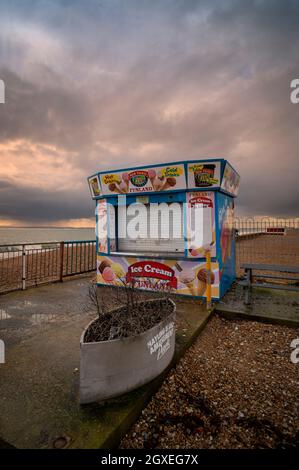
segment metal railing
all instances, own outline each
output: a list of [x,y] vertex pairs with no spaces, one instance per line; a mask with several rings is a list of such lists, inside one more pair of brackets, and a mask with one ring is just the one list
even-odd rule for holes
[[254,217],[236,217],[234,220],[234,226],[239,236],[245,237],[245,236],[249,237],[263,234],[280,233],[286,232],[291,229],[299,229],[299,218],[289,219],[278,218],[264,217],[258,219]]
[[240,266],[245,263],[272,264],[277,264],[293,266],[299,266],[299,219],[277,219],[265,218],[258,220],[251,218],[238,218],[235,220],[236,240],[236,268],[238,277],[244,274]]
[[38,244],[0,245],[0,292],[7,292],[46,283],[61,281],[66,277],[90,272],[96,270],[96,244],[95,240],[90,240],[86,241],[75,241],[53,242]]
[[[87,241],[69,241],[53,243],[8,245],[0,245],[0,292],[6,292],[50,282],[62,281],[63,278],[96,270],[96,243],[94,239]],[[247,263],[280,264],[294,266],[299,266],[299,219],[274,219],[266,218],[259,220],[252,218],[237,218],[234,225],[236,232],[236,264],[237,276],[240,277],[243,273],[240,265]]]

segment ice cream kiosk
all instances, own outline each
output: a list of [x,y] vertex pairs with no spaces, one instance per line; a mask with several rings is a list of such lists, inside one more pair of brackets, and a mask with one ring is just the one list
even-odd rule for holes
[[[211,296],[215,300],[220,299],[231,285],[235,278],[235,242],[233,226],[234,208],[234,199],[238,194],[240,176],[225,159],[185,161],[97,172],[88,178],[91,194],[96,203],[97,279],[98,285],[118,286],[173,293],[201,298],[205,298],[207,294],[207,273],[209,272]],[[211,262],[211,269],[207,271],[207,253]]]

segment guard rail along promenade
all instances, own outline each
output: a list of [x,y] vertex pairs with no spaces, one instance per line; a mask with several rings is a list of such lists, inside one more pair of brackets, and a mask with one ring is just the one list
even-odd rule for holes
[[[0,245],[0,293],[27,288],[50,282],[58,282],[71,276],[92,272],[96,270],[96,240],[87,241],[72,241],[11,245]],[[280,264],[292,266],[299,266],[299,219],[277,219],[265,218],[257,220],[253,218],[235,218],[236,251],[236,266],[238,278],[244,274],[241,266],[245,263]]]
[[60,282],[65,278],[72,276],[95,271],[96,267],[96,244],[95,240],[89,240],[87,241],[69,241],[13,245],[0,245],[0,293],[7,292],[14,290],[24,289],[42,284],[53,282]]

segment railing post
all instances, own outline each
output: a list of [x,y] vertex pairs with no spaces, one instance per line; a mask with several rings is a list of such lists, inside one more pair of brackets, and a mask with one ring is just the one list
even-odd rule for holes
[[60,267],[59,277],[59,281],[62,282],[63,282],[63,276],[64,258],[64,241],[60,242],[60,263],[59,267]]
[[25,290],[26,288],[26,245],[22,245],[22,290]]

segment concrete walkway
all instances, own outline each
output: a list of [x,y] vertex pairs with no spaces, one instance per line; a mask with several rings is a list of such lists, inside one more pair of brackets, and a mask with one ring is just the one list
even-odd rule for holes
[[239,318],[276,324],[280,324],[298,328],[299,326],[299,292],[264,288],[252,288],[252,300],[250,305],[245,305],[243,288],[236,284],[225,296],[222,301],[217,304],[215,312],[232,319]]
[[[82,407],[78,403],[79,353],[79,340],[82,330],[95,315],[86,310],[86,301],[90,276],[84,278],[76,279],[60,284],[54,284],[0,296],[0,339],[4,340],[6,348],[6,363],[0,365],[0,446],[4,447],[6,443],[18,448],[48,448],[59,447],[82,448],[99,448],[116,446],[122,436],[138,416],[145,404],[162,383],[164,375],[144,387],[105,404],[95,404]],[[177,344],[175,362],[180,358],[206,324],[210,315],[198,302],[176,298],[178,323],[176,340]]]

